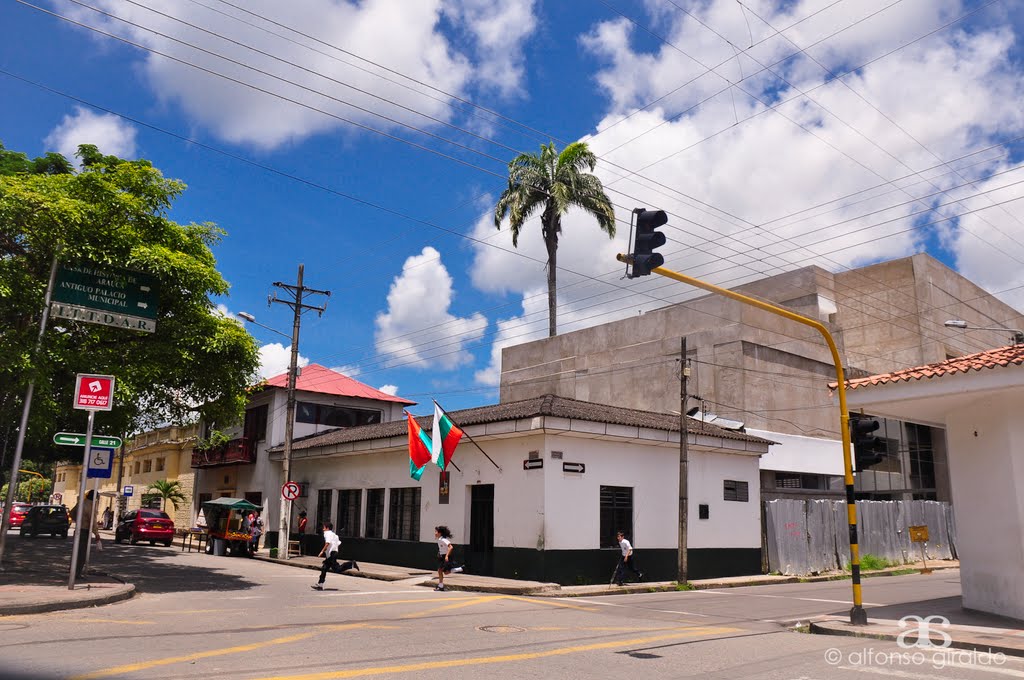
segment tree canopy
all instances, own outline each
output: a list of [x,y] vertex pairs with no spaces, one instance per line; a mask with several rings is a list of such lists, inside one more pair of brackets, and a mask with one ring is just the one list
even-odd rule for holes
[[[116,376],[114,411],[96,415],[96,432],[113,435],[132,434],[163,423],[188,423],[200,418],[214,422],[237,422],[245,408],[247,388],[254,383],[259,360],[256,342],[240,324],[219,314],[210,297],[228,293],[229,285],[217,270],[212,248],[226,233],[212,223],[178,224],[167,216],[173,203],[187,187],[181,181],[165,178],[150,162],[105,156],[93,145],[79,146],[80,170],[60,154],[51,153],[34,160],[0,146],[0,353],[0,443],[13,442],[29,377],[36,379],[24,457],[35,459],[67,458],[71,450],[56,451],[50,440],[57,430],[84,432],[86,412],[72,409],[75,373],[104,373]],[[160,287],[155,333],[148,333],[50,317],[40,353],[33,355],[52,260],[56,256],[62,264],[126,269],[156,276]]]

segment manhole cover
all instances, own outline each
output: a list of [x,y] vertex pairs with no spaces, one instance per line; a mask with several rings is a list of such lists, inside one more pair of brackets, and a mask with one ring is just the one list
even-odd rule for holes
[[503,625],[497,625],[493,626],[484,626],[477,629],[484,632],[499,633],[514,633],[525,632],[525,629],[520,627]]

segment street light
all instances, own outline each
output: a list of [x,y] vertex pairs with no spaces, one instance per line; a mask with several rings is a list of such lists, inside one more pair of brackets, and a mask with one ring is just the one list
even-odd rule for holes
[[287,338],[290,340],[290,336],[273,328],[257,322],[255,316],[246,312],[239,312],[235,315],[248,322]]
[[[298,344],[299,326],[297,313],[293,333],[291,337],[282,332],[257,322],[252,314],[245,312],[238,312],[237,316],[248,322],[256,325],[288,338],[291,343],[291,357],[288,371],[287,392],[286,426],[282,475],[285,483],[289,481],[291,449],[295,414],[295,398],[297,374]],[[288,547],[290,521],[288,501],[284,497],[282,492],[280,507],[280,513],[278,547],[278,559],[289,560]],[[300,270],[300,286],[301,284],[301,268]]]
[[983,327],[971,326],[964,320],[956,319],[944,321],[944,327],[955,328],[965,330],[994,331],[1005,331],[1011,333],[1010,341],[1013,346],[1024,344],[1024,331],[1017,329],[1002,327]]

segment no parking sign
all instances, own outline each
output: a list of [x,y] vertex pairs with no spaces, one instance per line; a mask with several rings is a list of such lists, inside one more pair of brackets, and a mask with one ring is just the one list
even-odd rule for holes
[[288,501],[294,501],[300,496],[300,487],[298,483],[291,481],[289,481],[282,486],[282,497]]

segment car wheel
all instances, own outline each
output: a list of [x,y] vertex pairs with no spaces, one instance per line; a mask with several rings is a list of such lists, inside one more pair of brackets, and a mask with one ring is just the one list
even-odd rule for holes
[[119,532],[115,532],[114,542],[117,544],[121,544],[123,540],[122,536]]
[[65,539],[66,539],[68,535],[67,531],[64,531],[60,533],[60,538]]
[[163,545],[168,548],[171,547],[172,543],[172,541],[165,541]]
[[138,539],[136,535],[132,534],[131,533],[129,541],[131,545],[135,545],[138,543]]
[[156,545],[156,541],[152,540],[150,540],[149,543],[151,546],[155,546]]

